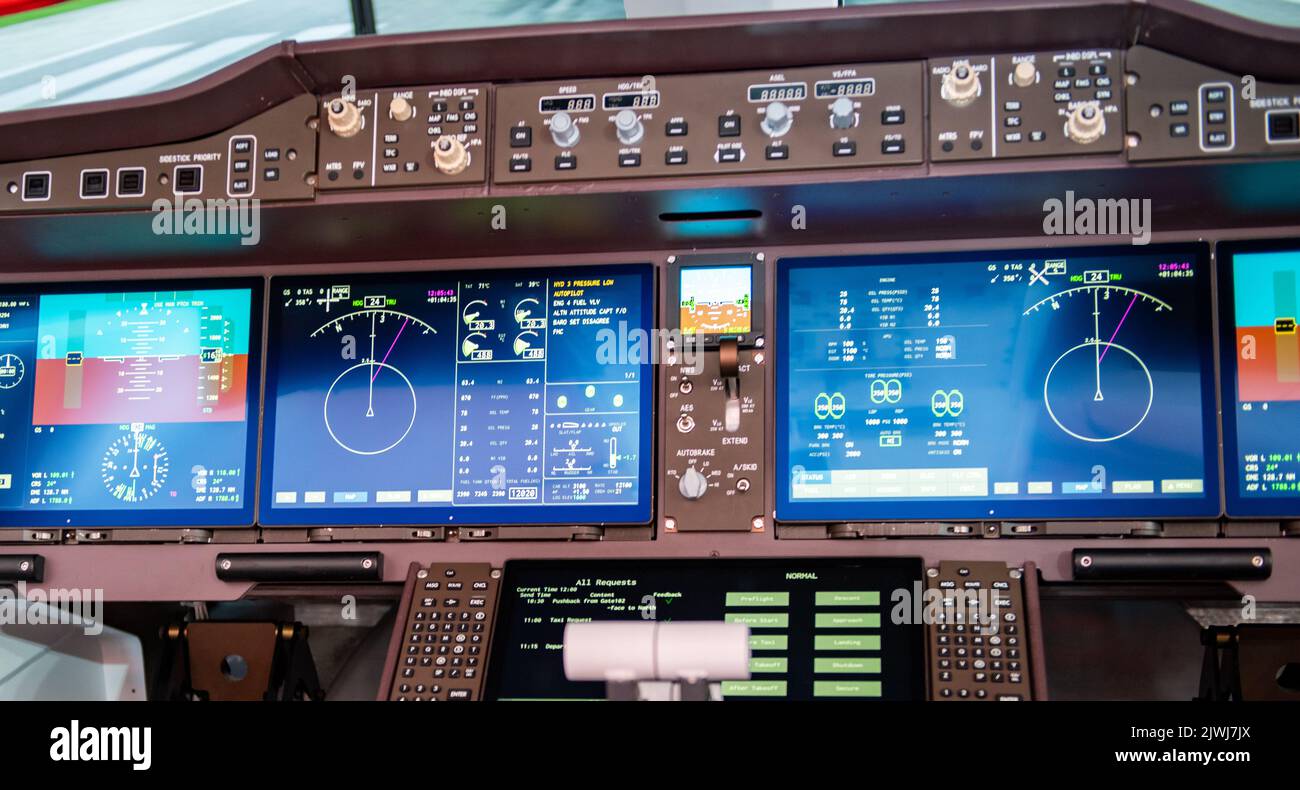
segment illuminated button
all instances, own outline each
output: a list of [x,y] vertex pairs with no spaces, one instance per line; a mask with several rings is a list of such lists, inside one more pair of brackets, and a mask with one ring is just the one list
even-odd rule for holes
[[1220,124],[1226,122],[1226,112],[1222,110],[1213,110],[1206,113],[1206,121],[1213,124]]
[[1184,138],[1189,136],[1190,132],[1190,127],[1188,123],[1184,122],[1170,124],[1170,136],[1176,138]]
[[1169,111],[1170,115],[1188,115],[1190,106],[1189,102],[1184,100],[1175,101],[1169,103]]
[[1226,89],[1221,87],[1205,88],[1203,92],[1204,100],[1208,103],[1223,103],[1227,96]]

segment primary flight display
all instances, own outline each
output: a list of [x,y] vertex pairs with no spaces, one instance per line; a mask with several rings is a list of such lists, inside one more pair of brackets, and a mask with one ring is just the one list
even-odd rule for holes
[[649,471],[651,376],[648,355],[653,289],[649,265],[453,273],[275,278],[272,289],[261,522],[265,524],[360,524],[639,523],[650,518]]
[[777,458],[782,474],[776,515],[791,520],[1046,518],[1211,516],[1219,512],[1208,255],[1201,245],[901,256],[786,259],[780,265]]
[[216,280],[7,288],[0,296],[0,523],[12,526],[67,526],[248,525],[252,523],[256,441],[256,403],[260,372],[261,280]]

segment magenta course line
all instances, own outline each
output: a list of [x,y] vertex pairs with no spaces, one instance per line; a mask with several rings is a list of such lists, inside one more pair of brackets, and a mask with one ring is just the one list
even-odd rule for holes
[[1106,348],[1102,350],[1100,357],[1098,359],[1098,365],[1103,360],[1111,345],[1136,301],[1138,295],[1135,293],[1132,299],[1111,337],[1107,342]]
[[383,359],[375,369],[372,375],[371,381],[373,382],[382,368],[385,364],[388,357],[398,341],[405,327],[409,322],[410,318],[408,316],[404,321],[386,353]]

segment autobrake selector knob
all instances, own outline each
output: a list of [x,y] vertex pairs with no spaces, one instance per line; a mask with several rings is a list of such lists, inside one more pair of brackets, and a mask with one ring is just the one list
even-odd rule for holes
[[830,117],[832,128],[845,129],[853,127],[857,121],[852,100],[846,97],[838,97],[830,106]]
[[980,78],[968,60],[956,60],[952,65],[948,72],[944,75],[941,86],[941,97],[952,105],[960,107],[968,105],[981,95],[982,89]]
[[462,142],[454,136],[444,135],[436,140],[433,145],[433,162],[436,169],[445,174],[452,175],[462,172],[469,164],[470,159],[468,151]]
[[1089,144],[1099,139],[1105,134],[1106,128],[1104,114],[1098,102],[1087,102],[1076,107],[1069,116],[1065,125],[1065,133],[1068,138],[1080,144]]
[[361,115],[355,103],[341,98],[335,98],[326,106],[327,122],[331,131],[338,136],[346,138],[354,136],[361,130],[362,124]]
[[693,466],[687,468],[679,480],[679,492],[686,500],[697,500],[703,497],[707,491],[708,485],[707,478]]
[[623,109],[616,114],[614,121],[617,136],[620,142],[625,145],[633,145],[641,141],[644,135],[644,127],[640,118],[635,111],[628,109]]
[[550,132],[556,145],[563,148],[570,148],[577,144],[580,138],[580,131],[571,115],[566,111],[555,112],[551,119]]
[[763,131],[771,137],[780,137],[789,131],[793,123],[793,114],[787,105],[778,101],[772,101],[765,107],[763,119],[760,124]]
[[1037,82],[1038,72],[1034,64],[1029,61],[1020,61],[1015,67],[1012,74],[1012,79],[1015,85],[1022,88],[1032,86]]

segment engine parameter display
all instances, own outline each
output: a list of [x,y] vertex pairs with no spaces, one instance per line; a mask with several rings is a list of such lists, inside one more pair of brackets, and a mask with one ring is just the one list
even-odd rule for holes
[[638,523],[649,520],[651,269],[635,265],[454,273],[276,278],[273,282],[261,515],[265,524],[361,524]]
[[780,266],[777,462],[782,471],[776,515],[789,520],[1053,518],[1217,515],[1219,511],[1208,256],[1200,245],[786,260]]
[[683,334],[727,335],[749,333],[752,328],[752,266],[730,266],[683,267],[680,272],[680,286],[679,327]]
[[791,699],[856,701],[918,699],[924,697],[924,631],[920,626],[895,622],[899,596],[921,589],[921,562],[913,557],[833,560],[513,561],[506,563],[493,646],[488,696],[493,699],[605,699],[604,683],[567,681],[563,666],[563,636],[566,623],[594,621],[714,621],[747,624],[750,629],[750,679],[721,681],[712,691],[725,700]]
[[1219,282],[1223,336],[1224,435],[1228,515],[1300,517],[1300,336],[1296,326],[1300,311],[1300,243],[1266,242],[1219,246],[1220,273]]
[[261,280],[213,280],[6,288],[0,300],[0,525],[131,526],[247,525],[252,524],[262,302]]

